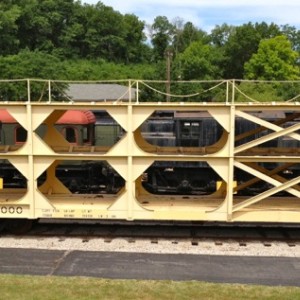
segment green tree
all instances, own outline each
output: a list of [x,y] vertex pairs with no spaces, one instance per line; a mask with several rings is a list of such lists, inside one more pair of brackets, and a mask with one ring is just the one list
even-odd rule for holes
[[4,55],[15,54],[22,49],[28,49],[31,51],[41,51],[61,57],[70,58],[102,58],[109,61],[120,62],[141,62],[141,57],[140,52],[143,51],[148,54],[149,47],[145,46],[144,23],[133,15],[125,15],[125,16],[99,1],[96,5],[81,4],[81,1],[67,0],[11,0],[0,4],[0,35],[1,39],[0,54]]
[[72,8],[72,13],[66,22],[66,26],[62,32],[60,37],[61,47],[54,50],[53,53],[64,58],[78,58],[87,57],[89,53],[89,49],[88,44],[85,37],[87,30],[87,25],[89,17],[92,13],[93,7],[85,5],[83,7],[79,2],[75,2]]
[[212,43],[214,45],[218,47],[224,47],[228,41],[230,37],[234,35],[235,33],[236,27],[225,23],[221,25],[222,26],[216,25],[212,30],[209,36]]
[[145,24],[137,18],[139,17],[132,14],[125,14],[123,18],[125,29],[125,35],[124,39],[126,44],[124,56],[125,63],[129,63],[131,62],[136,63],[143,62],[148,59],[150,59],[150,47],[145,44],[146,40],[146,37],[144,33]]
[[116,12],[110,7],[106,6],[100,2],[99,2],[94,6],[85,5],[85,9],[87,10],[87,19],[86,30],[85,34],[84,41],[87,47],[87,57],[94,58],[103,58],[112,61],[120,61],[120,58],[125,51],[126,44],[124,40],[125,32],[122,15],[118,12]]
[[[52,79],[60,80],[64,78],[65,71],[59,59],[51,55],[41,52],[36,51],[32,52],[27,50],[23,50],[19,54],[0,57],[0,79],[20,79],[29,78]],[[16,83],[4,83],[2,82],[0,86],[0,100],[27,100],[27,87],[26,82]],[[42,97],[47,97],[46,93],[44,93],[46,89],[46,83],[36,83],[31,85],[31,93],[32,99],[36,100]],[[53,95],[58,95],[64,87],[62,85],[58,90],[52,89]]]
[[142,78],[147,79],[151,79],[151,75],[155,73],[155,69],[153,65],[147,64],[132,64],[128,65],[124,64],[118,64],[111,62],[107,62],[102,59],[81,59],[77,60],[71,59],[73,60],[67,60],[63,62],[64,75],[64,79],[69,80],[107,80],[126,79],[130,79],[134,78],[138,79]]
[[222,71],[219,66],[223,59],[221,54],[216,47],[208,44],[204,44],[201,42],[193,42],[183,53],[178,56],[174,63],[177,69],[177,75],[184,80],[207,79],[205,80],[213,79],[217,79],[222,77]]
[[262,39],[271,38],[280,35],[280,30],[278,26],[273,23],[269,25],[264,22],[260,23],[255,23],[254,26],[251,22],[238,27],[232,32],[228,38],[228,40],[224,46],[224,54],[226,58],[226,63],[224,66],[224,74],[225,78],[235,78],[242,79],[244,76],[244,64],[250,59],[253,54],[257,52],[258,46]]
[[173,39],[174,33],[174,25],[172,25],[169,21],[167,17],[163,16],[159,16],[155,18],[154,22],[151,27],[151,42],[153,46],[154,58],[156,61],[164,59],[165,54],[166,50],[170,47]]
[[63,47],[61,43],[61,37],[66,28],[69,24],[73,11],[73,0],[19,0],[19,5],[22,9],[22,13],[16,22],[19,28],[18,33],[18,38],[20,42],[20,49],[28,48],[30,50],[45,51],[49,53],[55,49]]
[[187,22],[181,27],[175,25],[175,34],[173,40],[173,46],[175,54],[176,55],[183,52],[192,42],[198,41],[202,41],[203,43],[207,43],[209,39],[207,33],[195,27],[192,22]]
[[43,52],[35,51],[24,50],[19,53],[15,55],[4,56],[0,57],[0,78],[5,79],[32,78],[40,78],[49,79],[53,78],[58,79],[63,78],[64,73],[65,71],[62,67],[61,62],[58,58],[52,55]]
[[277,37],[261,41],[258,49],[257,53],[253,54],[249,62],[245,62],[245,72],[246,78],[251,79],[276,80],[294,80],[300,78],[299,66],[296,65],[297,59],[299,58],[299,54],[295,51],[293,51],[291,43],[286,36],[277,36]]
[[17,24],[16,25],[16,21],[21,14],[21,10],[19,6],[8,3],[4,3],[0,2],[0,35],[1,39],[0,48],[0,55],[4,55],[17,53],[19,48],[19,41],[17,37],[17,33],[19,28]]
[[[292,45],[286,36],[278,36],[270,39],[262,40],[259,45],[257,53],[253,54],[250,60],[245,63],[245,77],[249,79],[268,80],[254,83],[242,82],[238,87],[242,94],[237,93],[237,101],[249,101],[249,99],[254,99],[257,101],[283,101],[291,99],[300,93],[299,85],[288,82],[284,82],[286,80],[294,80],[300,78],[300,70],[296,63],[300,55],[292,49]],[[272,82],[279,80],[283,82]],[[250,98],[243,96],[247,94]]]
[[282,26],[281,25],[281,30],[283,35],[287,36],[292,45],[293,50],[298,51],[300,55],[300,30],[297,30],[295,26],[290,26],[287,24]]

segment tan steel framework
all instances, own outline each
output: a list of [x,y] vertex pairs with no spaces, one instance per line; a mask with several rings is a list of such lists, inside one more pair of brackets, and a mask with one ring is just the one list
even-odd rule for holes
[[[300,113],[300,106],[298,102],[234,103],[234,88],[229,90],[235,83],[225,82],[227,87],[223,103],[205,102],[140,102],[138,97],[127,102],[98,102],[80,103],[51,101],[51,83],[49,82],[49,101],[35,101],[30,98],[30,83],[28,79],[28,101],[0,101],[0,109],[6,109],[28,132],[27,142],[21,147],[1,147],[0,159],[8,159],[28,180],[27,190],[15,190],[1,189],[0,194],[0,218],[67,218],[100,219],[149,220],[234,221],[261,222],[300,222],[300,177],[289,179],[279,177],[278,172],[300,163],[299,149],[283,149],[259,148],[259,144],[284,136],[300,141],[299,124],[286,128],[282,125],[286,120],[275,124],[262,119],[251,112],[273,111],[274,112],[287,111],[297,117]],[[155,110],[188,111],[206,111],[224,128],[224,133],[220,141],[211,147],[186,149],[182,148],[161,148],[146,144],[139,131],[139,127]],[[151,195],[143,189],[140,183],[142,173],[155,161],[206,161],[222,179],[223,183],[217,192],[208,196],[163,196]],[[76,109],[105,110],[122,126],[126,133],[120,141],[108,150],[97,147],[71,147],[55,129],[53,123],[69,108]],[[54,173],[57,162],[68,160],[105,160],[126,180],[125,188],[118,195],[81,195],[73,194],[55,177]],[[243,118],[271,130],[271,133],[255,140],[235,147],[235,140],[242,138],[235,135],[235,118]],[[236,191],[250,185],[261,179],[271,185],[270,189],[254,196],[236,197]],[[244,182],[242,186],[235,186],[234,171],[240,169],[255,176],[252,182]],[[43,123],[47,123],[49,129],[43,141],[34,131]],[[282,163],[277,169],[267,170],[260,166],[260,162],[271,163]],[[41,187],[37,187],[37,179],[46,169],[48,174],[47,180]],[[289,196],[281,197],[273,197],[279,191],[286,191]],[[142,82],[135,82],[137,87]],[[129,88],[134,83],[130,81]]]

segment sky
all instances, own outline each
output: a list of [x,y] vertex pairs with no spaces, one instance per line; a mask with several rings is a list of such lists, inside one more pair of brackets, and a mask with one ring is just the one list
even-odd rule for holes
[[[272,22],[278,25],[283,25],[288,24],[300,29],[300,0],[206,0],[116,0],[102,0],[101,2],[107,6],[111,6],[115,10],[123,14],[127,13],[131,13],[139,17],[140,21],[144,21],[148,24],[152,24],[156,16],[166,16],[170,22],[179,17],[184,23],[190,21],[197,27],[209,33],[216,25],[221,25],[225,23],[229,25],[241,25],[250,22],[266,22],[269,24]],[[81,3],[96,4],[99,0],[82,0]]]

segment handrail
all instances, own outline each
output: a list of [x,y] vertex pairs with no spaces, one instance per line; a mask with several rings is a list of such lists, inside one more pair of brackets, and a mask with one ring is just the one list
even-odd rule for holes
[[[175,81],[157,80],[125,79],[119,80],[97,80],[85,81],[56,80],[32,78],[27,78],[23,79],[0,79],[0,102],[13,102],[17,101],[26,102],[68,102],[70,103],[82,101],[88,103],[92,103],[100,101],[107,101],[117,104],[124,102],[132,103],[149,102],[198,102],[202,103],[211,102],[219,102],[229,104],[233,104],[242,102],[246,103],[279,102],[292,103],[299,104],[300,94],[300,80],[296,81],[289,81],[245,80],[240,79],[218,80],[192,80],[188,81],[182,80]],[[70,86],[79,85],[86,90],[86,94],[78,98],[74,94],[70,94]],[[282,88],[295,92],[286,99],[281,99],[278,92]],[[266,98],[261,100],[265,92]],[[166,89],[166,85],[171,86]]]

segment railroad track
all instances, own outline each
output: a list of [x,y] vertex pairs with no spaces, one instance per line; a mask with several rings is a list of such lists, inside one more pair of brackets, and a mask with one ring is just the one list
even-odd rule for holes
[[[39,238],[56,237],[62,240],[69,238],[78,238],[85,242],[98,238],[103,239],[105,243],[109,243],[116,239],[124,239],[131,243],[141,239],[146,240],[153,244],[157,244],[160,239],[168,240],[175,244],[188,240],[190,241],[191,245],[196,246],[203,241],[212,241],[217,245],[221,245],[229,241],[237,243],[242,247],[247,246],[247,243],[254,242],[262,243],[266,248],[275,242],[284,242],[290,247],[294,247],[300,243],[300,226],[283,225],[281,226],[260,225],[254,226],[219,224],[215,225],[209,224],[196,225],[186,224],[177,225],[142,224],[111,224],[75,223],[57,223],[53,222],[47,223],[36,223],[31,230],[21,237]],[[9,233],[3,232],[0,236],[11,236]]]

